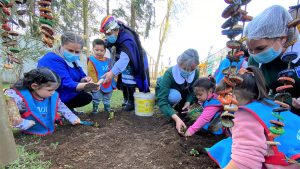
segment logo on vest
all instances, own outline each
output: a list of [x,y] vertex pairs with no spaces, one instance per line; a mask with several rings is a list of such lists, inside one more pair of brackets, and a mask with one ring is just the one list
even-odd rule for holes
[[297,137],[298,140],[300,140],[300,130],[298,130]]
[[47,116],[48,108],[49,107],[37,107],[38,110],[42,116],[43,117],[45,118]]

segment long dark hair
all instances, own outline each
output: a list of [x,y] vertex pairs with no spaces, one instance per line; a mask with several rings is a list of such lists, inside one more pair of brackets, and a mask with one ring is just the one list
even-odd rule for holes
[[33,90],[31,87],[32,84],[35,83],[40,87],[44,87],[48,85],[50,85],[49,82],[56,83],[59,85],[61,82],[61,80],[59,76],[48,68],[37,68],[25,73],[24,72],[24,77],[15,83],[12,87],[16,89],[27,89],[32,91]]
[[212,89],[214,93],[216,86],[216,82],[214,78],[210,76],[208,77],[202,77],[196,80],[194,84],[193,83],[193,88],[197,87],[201,87],[208,91],[208,90]]

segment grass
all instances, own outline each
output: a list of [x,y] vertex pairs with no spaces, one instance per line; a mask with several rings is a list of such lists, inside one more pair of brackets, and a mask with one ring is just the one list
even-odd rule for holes
[[[120,108],[122,105],[123,99],[123,95],[121,90],[115,90],[112,95],[111,102],[111,106],[112,110],[115,109]],[[92,112],[92,103],[89,104],[83,107],[79,108],[77,108],[78,111],[82,111],[87,113]],[[100,111],[103,110],[103,105],[104,104],[100,103],[99,108]]]
[[[51,162],[49,161],[42,161],[41,158],[43,156],[41,153],[33,152],[26,151],[25,146],[17,146],[17,151],[19,158],[8,166],[6,166],[5,169],[8,168],[11,169],[46,169],[50,168],[51,164]],[[3,169],[4,169],[4,168],[0,168]]]

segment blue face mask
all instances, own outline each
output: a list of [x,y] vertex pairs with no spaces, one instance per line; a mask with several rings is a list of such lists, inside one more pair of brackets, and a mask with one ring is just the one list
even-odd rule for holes
[[117,36],[113,34],[106,37],[106,38],[108,42],[113,44],[114,43],[116,42],[117,38]]
[[76,55],[64,49],[63,55],[68,62],[74,62],[80,59],[79,55]]
[[193,75],[193,73],[195,70],[191,72],[185,71],[187,70],[180,69],[180,75],[185,79],[187,79],[192,73]]
[[270,48],[260,53],[256,54],[250,54],[251,58],[252,56],[254,60],[259,63],[265,64],[270,62],[277,58],[282,52],[282,48],[281,48],[277,51],[272,47],[270,47]]

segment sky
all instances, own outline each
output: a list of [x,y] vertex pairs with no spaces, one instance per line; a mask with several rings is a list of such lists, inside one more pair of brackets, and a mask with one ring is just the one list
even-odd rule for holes
[[[187,2],[184,5],[184,10],[179,12],[176,19],[171,20],[171,28],[167,39],[163,47],[161,63],[165,66],[171,66],[176,64],[177,57],[187,49],[192,48],[196,49],[199,53],[200,61],[205,59],[208,55],[209,52],[214,53],[225,47],[227,41],[228,41],[227,37],[221,34],[222,29],[221,25],[227,20],[221,17],[221,15],[224,9],[229,5],[223,0],[182,0]],[[141,37],[142,44],[150,57],[156,59],[159,45],[159,25],[162,21],[166,10],[166,0],[156,0],[155,8],[156,16],[156,27],[150,31],[149,38],[145,39]],[[248,15],[250,15],[254,17],[270,6],[275,5],[280,5],[286,8],[297,4],[297,0],[252,0],[247,6]],[[119,2],[118,0],[111,0],[110,3],[111,8],[116,7]],[[104,18],[104,14],[99,17]],[[238,23],[242,25],[242,22]]]
[[[173,20],[171,23],[171,29],[167,40],[163,47],[162,56],[162,61],[165,66],[168,66],[170,57],[171,65],[176,65],[176,58],[185,50],[189,48],[193,48],[197,50],[201,60],[206,58],[212,45],[212,54],[223,48],[228,40],[227,37],[221,34],[222,29],[221,25],[227,20],[221,17],[221,13],[229,5],[222,0],[187,0],[188,4],[185,4],[185,11],[184,11],[178,15],[178,20]],[[266,8],[272,5],[280,5],[286,8],[297,4],[297,0],[252,0],[247,6],[248,15],[255,16],[262,12]],[[158,29],[156,28],[150,32],[150,37],[142,42],[144,47],[150,55],[155,58],[157,57],[158,45]],[[157,24],[161,22],[165,8],[162,3],[166,3],[165,0],[156,4],[156,20]]]

